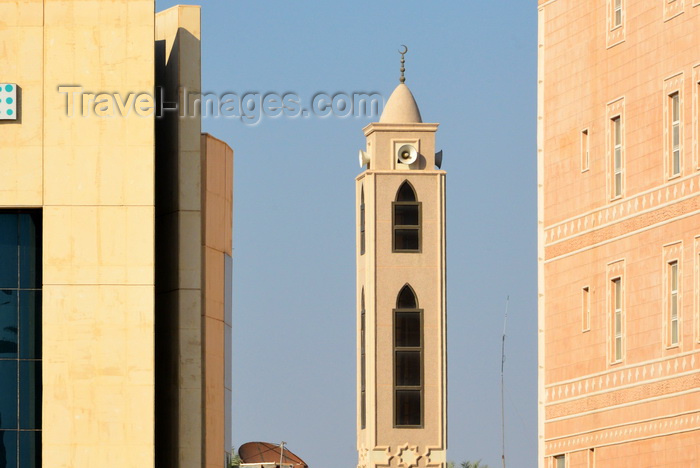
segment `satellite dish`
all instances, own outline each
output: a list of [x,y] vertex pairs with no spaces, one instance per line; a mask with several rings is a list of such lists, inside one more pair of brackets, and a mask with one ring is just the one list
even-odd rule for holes
[[409,165],[413,163],[417,160],[418,154],[417,150],[412,145],[406,144],[401,146],[398,150],[397,154],[398,162],[402,164]]
[[361,150],[359,150],[359,164],[361,168],[370,162],[370,157],[365,151]]
[[282,451],[280,444],[276,444],[265,442],[249,442],[244,444],[238,449],[238,453],[241,459],[241,463],[250,464],[280,464],[280,459],[283,465],[291,465],[295,468],[308,468],[308,465],[299,457],[288,450],[286,445]]
[[442,164],[443,155],[443,151],[441,149],[440,151],[435,153],[435,166],[439,169],[441,168]]

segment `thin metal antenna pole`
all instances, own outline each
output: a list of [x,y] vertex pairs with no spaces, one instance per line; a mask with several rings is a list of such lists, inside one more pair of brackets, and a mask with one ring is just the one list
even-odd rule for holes
[[283,464],[283,459],[284,447],[286,443],[287,442],[282,441],[280,445],[281,450],[280,453],[280,468],[281,468],[282,462]]
[[509,296],[507,296],[504,320],[504,323],[502,339],[501,379],[501,404],[502,426],[502,462],[503,468],[506,468],[505,449],[505,422],[504,399],[504,374],[505,352],[506,328],[508,313]]

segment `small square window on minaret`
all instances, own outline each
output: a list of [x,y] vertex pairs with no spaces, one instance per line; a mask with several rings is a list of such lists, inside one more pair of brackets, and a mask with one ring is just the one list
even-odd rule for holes
[[17,85],[12,83],[2,83],[0,86],[0,120],[17,120]]

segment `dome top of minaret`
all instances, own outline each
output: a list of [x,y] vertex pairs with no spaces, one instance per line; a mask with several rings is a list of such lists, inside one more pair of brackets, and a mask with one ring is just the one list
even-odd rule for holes
[[388,101],[384,109],[380,118],[380,123],[422,123],[422,118],[418,106],[413,95],[407,85],[400,83],[393,92]]
[[405,84],[405,56],[409,48],[403,45],[404,50],[398,52],[401,54],[400,83],[393,92],[388,101],[384,109],[380,118],[380,123],[422,123],[421,115],[414,97],[410,90]]

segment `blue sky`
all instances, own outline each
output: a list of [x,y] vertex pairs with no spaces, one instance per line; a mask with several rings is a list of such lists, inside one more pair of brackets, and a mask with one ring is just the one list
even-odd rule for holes
[[[399,45],[407,44],[406,77],[426,122],[440,122],[436,146],[444,150],[444,168],[447,172],[448,266],[448,460],[481,460],[494,468],[501,464],[500,395],[500,349],[506,296],[510,294],[506,371],[506,455],[509,467],[536,467],[537,428],[536,303],[536,3],[517,0],[494,2],[456,1],[253,2],[210,0],[202,4],[202,90],[215,93],[294,92],[306,102],[317,93],[379,92],[387,99],[399,80]],[[250,125],[231,118],[205,119],[202,128],[229,143],[235,150],[234,213],[234,446],[250,441],[284,442],[313,468],[351,468],[355,466],[355,261],[354,178],[359,172],[357,150],[366,148],[362,128],[375,118],[302,117],[292,118],[281,116]],[[178,2],[157,0],[158,11]]]

